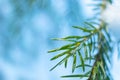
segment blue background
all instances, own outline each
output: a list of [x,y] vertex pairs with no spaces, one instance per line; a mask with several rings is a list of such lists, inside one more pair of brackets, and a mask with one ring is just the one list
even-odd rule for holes
[[[50,72],[51,71],[49,71],[52,66],[54,66],[57,61],[52,61],[51,63],[50,59],[54,54],[55,53],[48,54],[47,51],[54,48],[64,44],[64,42],[60,42],[52,41],[51,38],[57,38],[66,36],[71,35],[77,35],[82,34],[77,30],[73,29],[71,26],[75,25],[79,26],[84,24],[81,24],[88,18],[93,15],[91,11],[85,7],[85,3],[86,3],[84,0],[0,0],[0,80],[75,80],[73,79],[63,79],[59,77],[67,74],[71,74],[71,68],[64,69],[64,67],[62,66],[58,67],[54,70]],[[87,0],[87,3],[91,1],[92,0]],[[89,11],[85,12],[86,8]]]

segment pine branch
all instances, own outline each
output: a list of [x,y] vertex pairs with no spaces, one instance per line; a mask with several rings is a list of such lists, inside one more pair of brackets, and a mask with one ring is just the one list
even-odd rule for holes
[[[104,53],[104,51],[102,47],[102,42],[101,44],[100,42],[99,49],[99,50],[95,57],[95,62],[94,63],[89,77],[88,80],[96,80],[100,79],[101,76],[102,78],[102,73],[99,77],[98,75],[99,73],[98,69],[101,67],[103,70],[102,69],[103,75],[103,79],[101,80],[105,80],[106,75],[105,71],[106,72],[103,66],[104,65],[106,64],[100,64],[103,63],[102,60],[103,62],[102,57],[104,56],[102,56]],[[101,42],[102,40],[102,36],[100,41]],[[96,72],[96,70],[97,70],[97,71]],[[99,79],[96,79],[97,78]]]
[[[112,50],[110,45],[111,41],[109,33],[107,31],[107,26],[104,20],[97,18],[97,20],[100,20],[100,23],[96,25],[99,26],[98,28],[91,23],[87,22],[85,22],[85,23],[87,27],[88,28],[79,26],[73,26],[74,28],[79,29],[79,30],[85,32],[83,33],[87,33],[87,35],[79,36],[68,36],[64,38],[56,38],[53,40],[59,40],[68,41],[71,43],[66,45],[65,45],[59,48],[58,48],[48,51],[49,53],[54,52],[59,52],[57,51],[63,52],[57,55],[52,58],[51,59],[51,60],[55,60],[59,58],[64,56],[64,58],[54,66],[51,70],[55,69],[58,65],[65,64],[65,68],[67,67],[67,63],[69,58],[72,57],[73,59],[72,69],[72,73],[74,72],[76,68],[82,68],[83,72],[86,72],[86,69],[84,68],[88,67],[92,69],[91,70],[84,74],[80,74],[72,75],[62,76],[63,78],[74,77],[79,77],[81,78],[88,77],[88,80],[110,80],[112,79],[110,74],[109,69],[105,60],[108,60],[110,62],[109,54]],[[101,11],[102,12],[98,15],[101,15],[104,10],[106,9],[107,3],[107,2],[111,2],[111,0],[103,0],[99,5],[95,6],[98,8],[98,6],[100,7]],[[77,60],[78,62],[77,56],[79,56],[80,62],[80,63],[77,67]],[[85,63],[88,61],[91,62],[89,63]],[[90,64],[91,63],[93,63],[92,67]],[[96,50],[98,52],[95,54]],[[93,23],[95,23],[94,21]],[[91,61],[92,59],[92,62]]]

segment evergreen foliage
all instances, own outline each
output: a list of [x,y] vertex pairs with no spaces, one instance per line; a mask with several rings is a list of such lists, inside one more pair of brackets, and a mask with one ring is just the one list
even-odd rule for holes
[[[92,18],[88,20],[88,21],[84,23],[86,25],[84,26],[73,26],[73,28],[75,28],[85,33],[84,35],[77,35],[69,36],[62,38],[54,38],[54,40],[58,40],[67,41],[70,43],[68,44],[67,44],[59,48],[58,48],[48,51],[48,53],[57,52],[62,52],[54,56],[51,60],[55,60],[59,58],[63,57],[63,59],[57,63],[54,67],[50,69],[50,71],[54,69],[58,66],[62,64],[66,65],[65,66],[66,69],[67,67],[69,58],[73,57],[72,64],[72,73],[74,74],[70,75],[62,76],[62,78],[69,78],[74,77],[72,78],[77,78],[77,77],[81,79],[86,77],[87,79],[88,80],[112,80],[112,77],[109,69],[108,64],[111,64],[111,60],[110,57],[112,54],[112,50],[111,46],[112,42],[110,35],[108,32],[107,27],[107,23],[103,20],[101,15],[104,11],[106,8],[108,3],[112,3],[112,1],[110,0],[101,0],[101,2],[97,1],[99,0],[93,0],[99,2],[96,4],[91,4],[96,7],[95,8],[94,10],[100,10],[100,12],[95,12],[95,18]],[[74,73],[77,68],[78,70],[78,68],[82,69],[83,72],[79,73],[81,74],[76,74]],[[101,17],[96,17],[99,15]],[[100,22],[95,22],[98,21]],[[90,69],[87,69],[88,68]]]

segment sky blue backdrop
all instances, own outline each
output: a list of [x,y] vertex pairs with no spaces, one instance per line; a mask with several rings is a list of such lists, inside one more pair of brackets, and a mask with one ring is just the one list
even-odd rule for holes
[[56,68],[54,71],[50,72],[49,70],[57,61],[50,62],[50,58],[53,56],[54,52],[53,54],[48,54],[47,51],[51,49],[59,46],[63,44],[64,44],[64,42],[58,43],[60,42],[53,41],[49,39],[56,37],[61,37],[70,35],[81,34],[76,30],[74,29],[70,26],[77,25],[82,25],[82,23],[86,18],[86,16],[91,14],[91,12],[87,13],[84,12],[85,6],[83,0],[0,0],[0,80],[75,80],[73,79],[61,79],[60,76],[67,74],[71,74],[71,68],[67,69],[64,69],[63,66]]

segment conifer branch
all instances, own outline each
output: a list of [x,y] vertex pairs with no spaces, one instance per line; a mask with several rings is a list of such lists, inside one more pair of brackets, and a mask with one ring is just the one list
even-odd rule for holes
[[[53,40],[59,40],[68,41],[71,43],[66,45],[65,45],[59,48],[58,48],[48,51],[49,53],[54,52],[62,51],[60,52],[63,52],[57,55],[52,58],[51,59],[51,60],[55,60],[61,57],[65,56],[62,60],[55,65],[51,70],[52,70],[63,63],[65,63],[65,68],[67,67],[67,63],[69,58],[71,57],[73,58],[72,71],[73,72],[74,72],[76,68],[82,68],[83,72],[86,72],[85,74],[80,74],[72,75],[62,76],[63,78],[74,77],[79,77],[81,78],[88,77],[88,80],[110,80],[112,79],[107,64],[106,60],[108,60],[110,63],[109,53],[112,52],[112,49],[110,45],[111,41],[110,36],[106,29],[107,29],[107,25],[102,18],[98,19],[100,18],[96,18],[96,20],[100,20],[100,22],[101,23],[97,24],[98,28],[93,24],[89,22],[85,22],[85,23],[87,27],[88,28],[79,26],[73,26],[73,27],[82,31],[88,34],[81,36],[68,36],[64,38],[56,38]],[[101,15],[104,11],[106,8],[108,2],[111,3],[111,0],[101,0],[103,1],[96,6],[98,10],[98,6],[99,7],[101,10],[99,15]],[[77,67],[77,60],[78,60],[76,56],[79,56],[80,62],[80,63]],[[84,68],[89,67],[91,68],[91,70],[87,72],[88,71]],[[90,64],[93,63],[92,67]],[[91,63],[89,63],[86,62],[88,61]],[[94,21],[93,23],[95,23]],[[97,54],[96,52],[97,50]],[[92,59],[92,62],[91,61]]]

